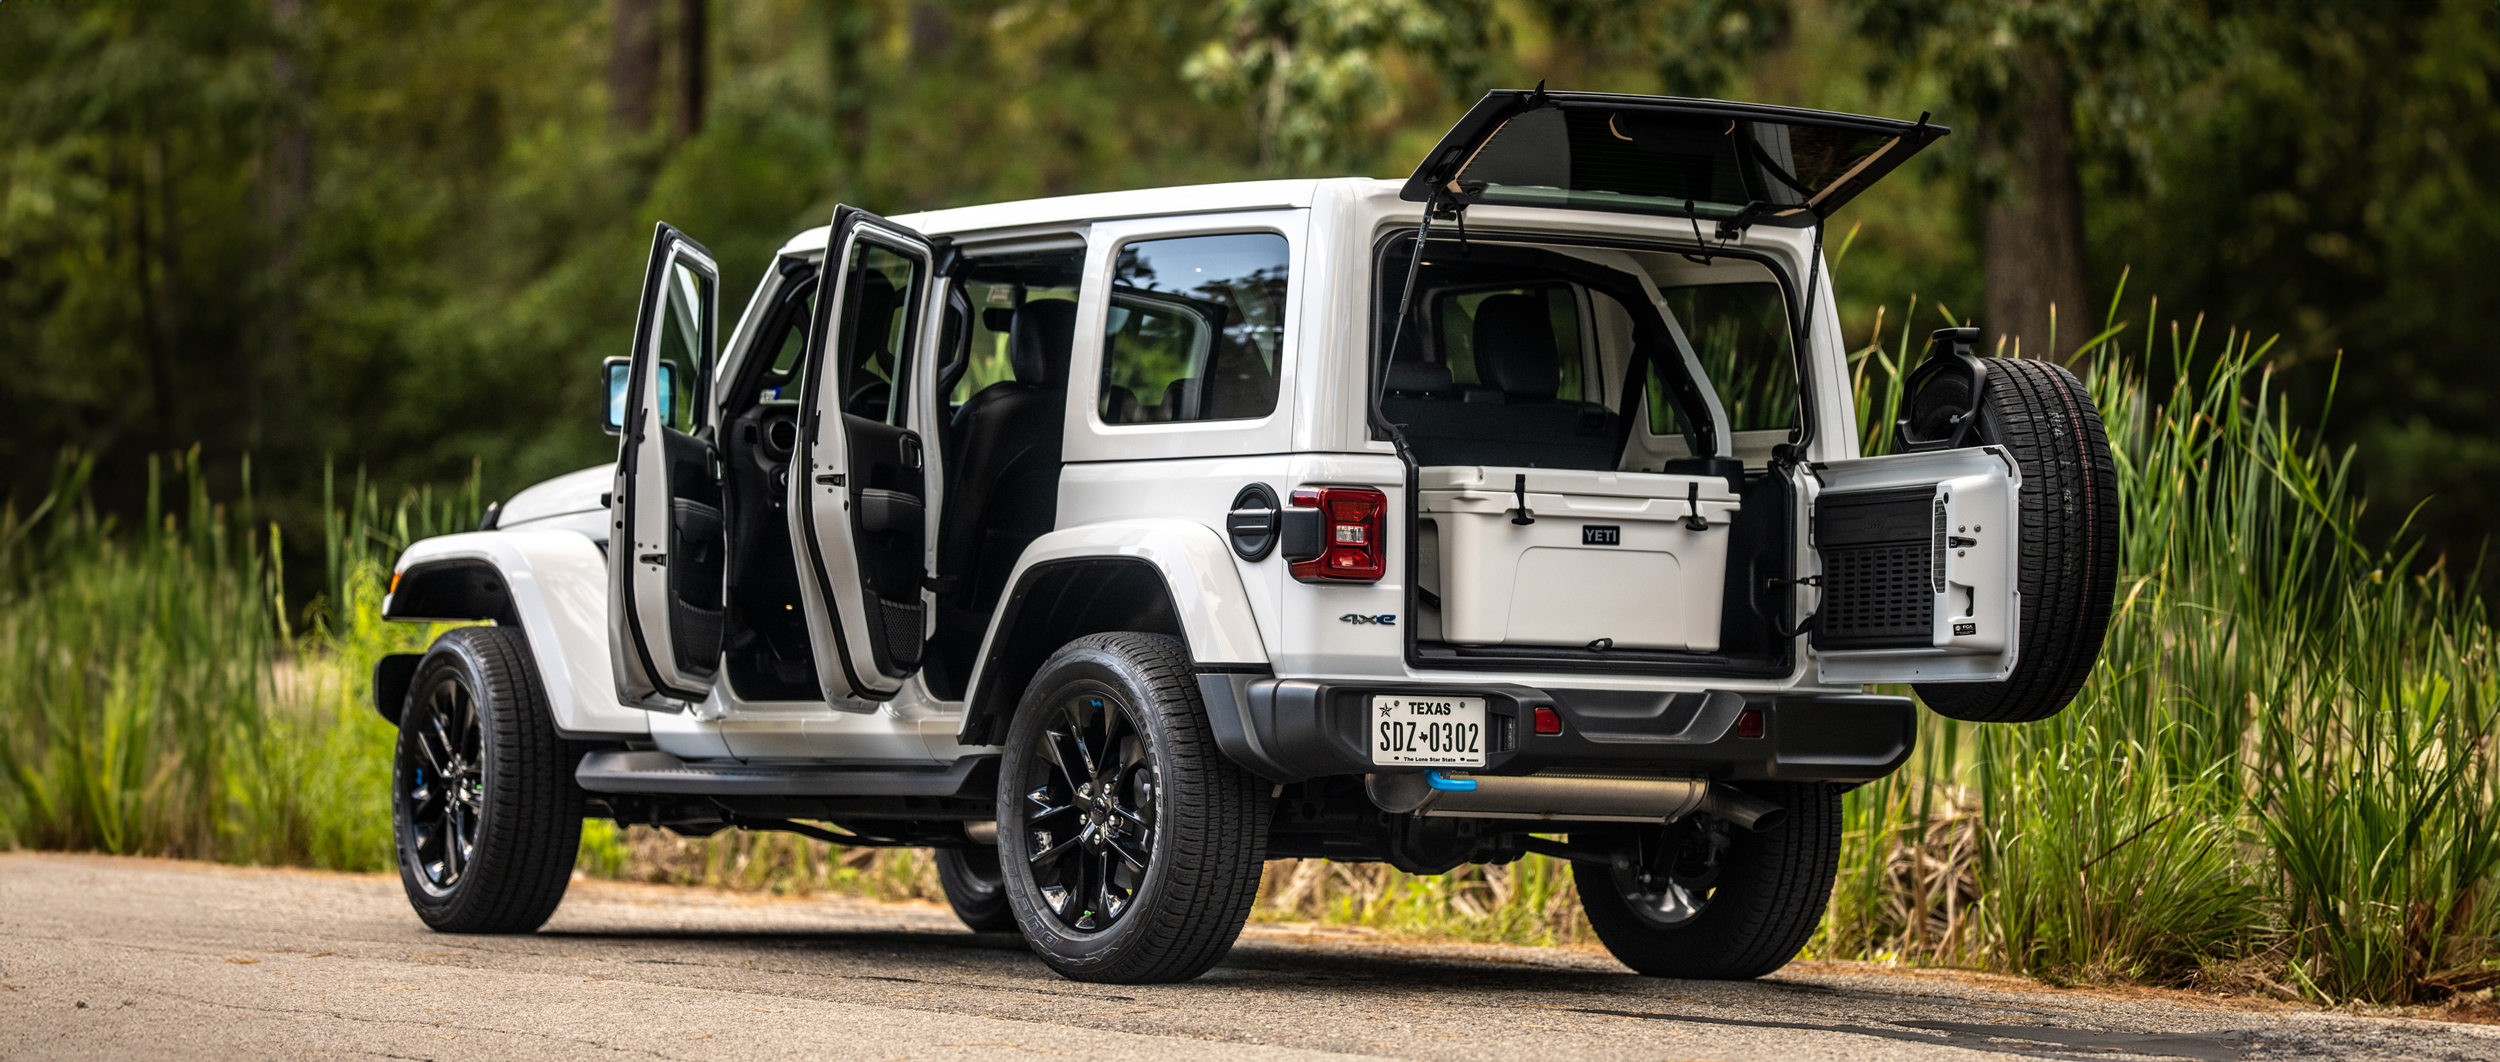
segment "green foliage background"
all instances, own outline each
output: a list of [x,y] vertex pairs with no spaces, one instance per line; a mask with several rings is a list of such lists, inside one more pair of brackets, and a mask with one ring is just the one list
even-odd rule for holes
[[[2434,548],[2471,553],[2500,507],[2500,386],[2480,348],[2500,323],[2488,282],[2500,233],[2499,7],[2485,0],[2389,4],[2278,4],[2203,0],[1247,0],[1183,6],[1136,0],[754,0],[710,4],[700,129],[620,122],[611,96],[615,1],[208,0],[180,5],[16,2],[0,4],[0,484],[30,504],[62,445],[95,455],[98,502],[126,514],[142,505],[146,455],[199,445],[210,475],[230,486],[250,453],[264,510],[311,542],[325,456],[389,489],[483,472],[487,497],[605,458],[590,367],[625,344],[640,260],[653,221],[676,223],[720,254],[732,292],[751,286],[773,246],[849,201],[886,213],[1028,196],[1274,175],[1401,174],[1476,93],[1495,84],[1686,92],[1938,119],[1963,130],[1841,215],[1843,316],[1855,339],[1912,293],[1965,317],[1985,301],[1973,230],[1979,202],[1998,182],[1970,131],[2009,88],[2011,47],[2048,48],[2071,75],[2095,305],[2127,268],[2174,307],[2270,336],[2296,402],[2320,404],[2334,353],[2350,353],[2339,422],[2387,522],[2427,495]],[[683,5],[645,3],[673,41]],[[673,50],[656,86],[664,96],[685,79]]]

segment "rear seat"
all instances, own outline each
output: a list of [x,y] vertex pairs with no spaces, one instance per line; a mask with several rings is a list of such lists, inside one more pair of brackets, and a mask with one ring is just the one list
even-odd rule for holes
[[1475,364],[1482,386],[1459,387],[1444,365],[1409,361],[1391,364],[1382,408],[1388,419],[1400,426],[1418,463],[1425,466],[1476,465],[1612,470],[1619,464],[1615,414],[1600,404],[1558,399],[1561,362],[1544,300],[1533,295],[1507,294],[1486,298],[1477,309],[1473,330]]

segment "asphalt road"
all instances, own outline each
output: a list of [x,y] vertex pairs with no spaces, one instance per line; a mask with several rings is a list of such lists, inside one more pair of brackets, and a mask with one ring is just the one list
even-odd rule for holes
[[690,890],[579,881],[546,931],[527,937],[454,937],[427,932],[405,907],[396,878],[239,869],[151,860],[0,853],[0,1059],[110,1058],[723,1059],[1223,1058],[1618,1059],[2500,1059],[2500,1029],[2209,1005],[2151,993],[2128,998],[2046,990],[2013,979],[1893,974],[1853,965],[1805,964],[1747,985],[1636,978],[1595,949],[1388,945],[1354,934],[1255,926],[1222,966],[1193,984],[1148,987],[1088,986],[1058,979],[1007,936],[973,936],[938,906],[757,898]]

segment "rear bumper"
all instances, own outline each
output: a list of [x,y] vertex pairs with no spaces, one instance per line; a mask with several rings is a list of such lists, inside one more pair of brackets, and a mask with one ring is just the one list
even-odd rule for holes
[[[1373,766],[1368,750],[1368,697],[1379,692],[1487,698],[1489,742],[1486,766],[1469,773],[1518,776],[1551,769],[1704,777],[1722,780],[1869,781],[1889,774],[1907,760],[1915,744],[1915,708],[1908,698],[1854,694],[1636,693],[1515,686],[1339,684],[1209,672],[1197,679],[1220,747],[1237,763],[1275,782],[1294,782],[1329,775],[1414,772],[1423,768]],[[1563,718],[1562,734],[1533,734],[1535,708],[1551,707]],[[1762,711],[1761,737],[1737,737],[1737,718],[1748,709]]]

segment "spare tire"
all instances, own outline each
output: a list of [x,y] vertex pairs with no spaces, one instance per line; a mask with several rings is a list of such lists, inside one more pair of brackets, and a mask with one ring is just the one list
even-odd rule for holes
[[1941,716],[1971,722],[2028,722],[2052,717],[2075,697],[2098,659],[2112,611],[2119,549],[2118,497],[2114,464],[2102,420],[2091,394],[2074,375],[2054,363],[2032,360],[1987,358],[1975,434],[1967,444],[2002,446],[2015,457],[2021,470],[2018,590],[2021,594],[2016,667],[2006,679],[1991,683],[1924,683],[1913,686],[1921,699]]

